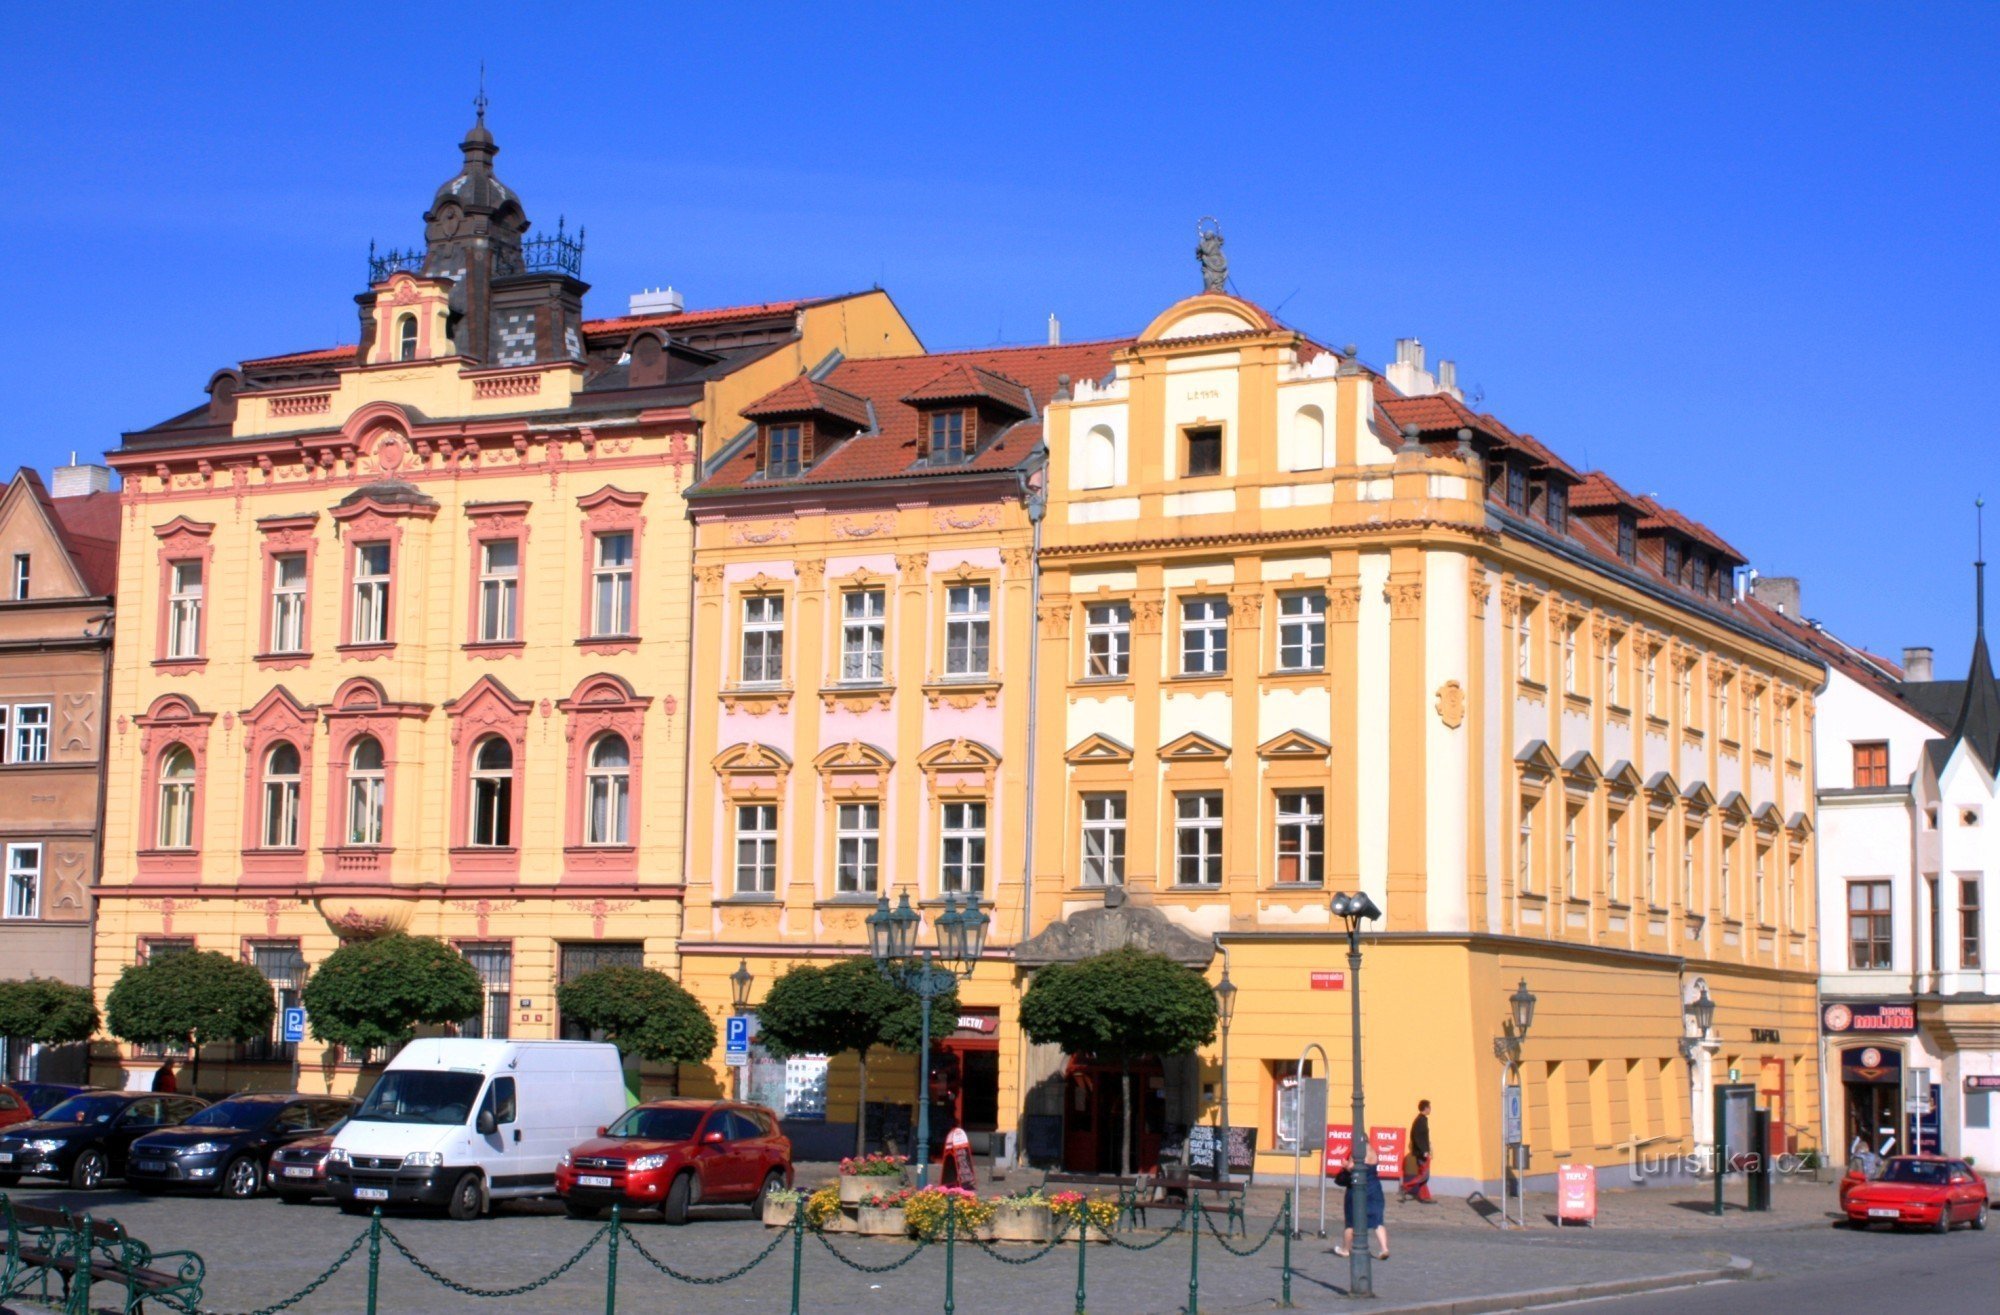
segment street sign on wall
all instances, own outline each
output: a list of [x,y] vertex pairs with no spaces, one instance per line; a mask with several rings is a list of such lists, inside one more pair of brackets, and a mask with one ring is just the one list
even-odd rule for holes
[[307,1010],[301,1006],[287,1006],[282,1013],[281,1042],[288,1044],[302,1043],[305,1039],[307,1020]]
[[741,1067],[749,1063],[750,1016],[738,1014],[726,1017],[725,1044],[725,1065],[733,1067]]

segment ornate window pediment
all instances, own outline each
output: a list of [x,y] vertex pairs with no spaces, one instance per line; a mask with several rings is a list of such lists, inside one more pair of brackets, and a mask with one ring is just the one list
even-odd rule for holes
[[1266,760],[1323,759],[1330,755],[1332,746],[1326,741],[1300,730],[1292,729],[1283,732],[1259,745],[1257,752],[1259,757]]
[[1704,782],[1698,780],[1688,784],[1681,792],[1682,801],[1692,810],[1705,810],[1715,807],[1716,799],[1712,792]]
[[965,797],[991,797],[1001,759],[999,754],[983,742],[960,737],[934,744],[918,755],[917,764],[925,778],[929,795],[933,797],[947,794]]
[[1515,754],[1515,762],[1524,782],[1532,784],[1544,784],[1554,778],[1562,767],[1545,740],[1534,738]]
[[1190,732],[1177,738],[1161,748],[1159,756],[1165,761],[1190,762],[1214,762],[1226,760],[1230,752],[1229,747],[1198,732]]
[[1612,764],[1604,774],[1605,783],[1614,799],[1622,803],[1628,801],[1644,788],[1642,780],[1629,760],[1621,759]]
[[879,796],[886,791],[889,774],[894,768],[894,758],[877,746],[856,740],[833,744],[814,758],[814,766],[824,780],[828,797]]
[[1133,750],[1130,746],[1098,732],[1087,737],[1068,750],[1064,756],[1069,763],[1129,763],[1133,757]]

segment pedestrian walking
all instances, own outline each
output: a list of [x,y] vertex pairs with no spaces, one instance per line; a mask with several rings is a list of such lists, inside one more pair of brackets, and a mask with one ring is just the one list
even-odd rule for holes
[[155,1092],[166,1093],[177,1093],[177,1080],[174,1072],[172,1058],[166,1058],[154,1073],[151,1089]]
[[1354,1193],[1364,1193],[1366,1226],[1374,1240],[1376,1258],[1386,1260],[1390,1254],[1385,1222],[1385,1200],[1377,1166],[1376,1153],[1371,1141],[1364,1147],[1360,1161],[1343,1168],[1335,1177],[1335,1182],[1346,1190],[1343,1200],[1343,1218],[1348,1221],[1341,1243],[1333,1249],[1336,1256],[1345,1257],[1349,1255],[1355,1240],[1352,1226]]
[[1407,1150],[1398,1201],[1414,1200],[1427,1204],[1435,1204],[1430,1189],[1431,1146],[1429,1118],[1431,1103],[1427,1098],[1419,1101],[1417,1114],[1409,1130]]

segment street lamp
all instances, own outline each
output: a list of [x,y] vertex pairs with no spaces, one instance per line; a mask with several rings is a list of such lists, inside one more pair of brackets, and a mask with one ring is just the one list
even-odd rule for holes
[[1226,959],[1222,976],[1214,989],[1222,1037],[1220,1086],[1221,1092],[1220,1112],[1222,1125],[1212,1165],[1212,1176],[1217,1182],[1226,1176],[1229,1129],[1228,1080],[1229,1056],[1229,1032],[1238,989],[1229,977]]
[[1700,1145],[1698,1135],[1702,1106],[1698,1060],[1708,1039],[1715,1013],[1715,1003],[1708,990],[1705,980],[1697,978],[1695,982],[1696,997],[1684,1003],[1684,1017],[1692,1030],[1692,1035],[1683,1036],[1679,1041],[1680,1052],[1688,1071],[1690,1086],[1690,1129],[1698,1152]]
[[922,918],[912,907],[906,890],[892,912],[886,894],[879,896],[875,912],[866,919],[871,955],[883,976],[918,995],[921,1003],[921,1033],[917,1143],[918,1186],[928,1185],[931,1014],[934,999],[958,980],[970,976],[981,957],[990,919],[970,894],[961,903],[955,895],[946,895],[942,911],[933,919],[937,944],[918,948],[915,940]]
[[[1528,988],[1524,976],[1508,999],[1509,1014],[1503,1021],[1503,1033],[1493,1041],[1494,1054],[1502,1064],[1502,1093],[1501,1110],[1503,1125],[1500,1148],[1502,1157],[1499,1182],[1501,1192],[1502,1228],[1512,1226],[1507,1211],[1509,1160],[1513,1144],[1507,1139],[1514,1129],[1508,1117],[1509,1093],[1517,1088],[1518,1082],[1514,1081],[1526,1036],[1533,1022],[1537,998]],[[1518,1190],[1515,1196],[1520,1225],[1525,1226],[1525,1206]]]
[[[751,989],[754,979],[747,967],[747,960],[740,959],[738,969],[729,976],[732,993],[733,1014],[740,1015],[746,1014]],[[736,1097],[739,1101],[744,1098],[745,1079],[744,1066],[736,1066],[734,1082]]]
[[1369,1145],[1364,1106],[1360,992],[1361,949],[1360,942],[1361,922],[1380,919],[1381,911],[1365,892],[1335,893],[1330,904],[1332,915],[1346,924],[1350,981],[1352,1052],[1352,1119],[1350,1143],[1350,1164],[1355,1186],[1347,1195],[1347,1222],[1354,1235],[1350,1251],[1350,1297],[1372,1297],[1372,1262],[1367,1225],[1367,1196],[1363,1175],[1363,1157]]

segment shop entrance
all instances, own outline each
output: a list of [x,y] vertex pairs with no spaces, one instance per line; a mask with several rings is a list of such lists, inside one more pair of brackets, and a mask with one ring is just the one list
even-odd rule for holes
[[1768,1155],[1775,1156],[1797,1151],[1797,1136],[1787,1118],[1786,1062],[1783,1057],[1762,1057],[1757,1085],[1760,1099],[1770,1113]]
[[[1064,1111],[1064,1168],[1072,1172],[1118,1174],[1124,1122],[1122,1070],[1119,1064],[1072,1057],[1065,1072]],[[1156,1170],[1166,1122],[1165,1082],[1161,1064],[1151,1059],[1131,1063],[1131,1089],[1136,1110],[1132,1134],[1132,1166],[1134,1173]]]
[[1839,1057],[1845,1108],[1847,1145],[1843,1148],[1851,1157],[1857,1142],[1884,1156],[1903,1151],[1902,1106],[1902,1058],[1899,1051],[1875,1045],[1844,1048]]
[[991,1156],[998,1123],[999,1058],[997,1032],[997,1010],[962,1010],[953,1033],[936,1043],[931,1081],[933,1154],[938,1152],[954,1118],[966,1129],[975,1156]]

